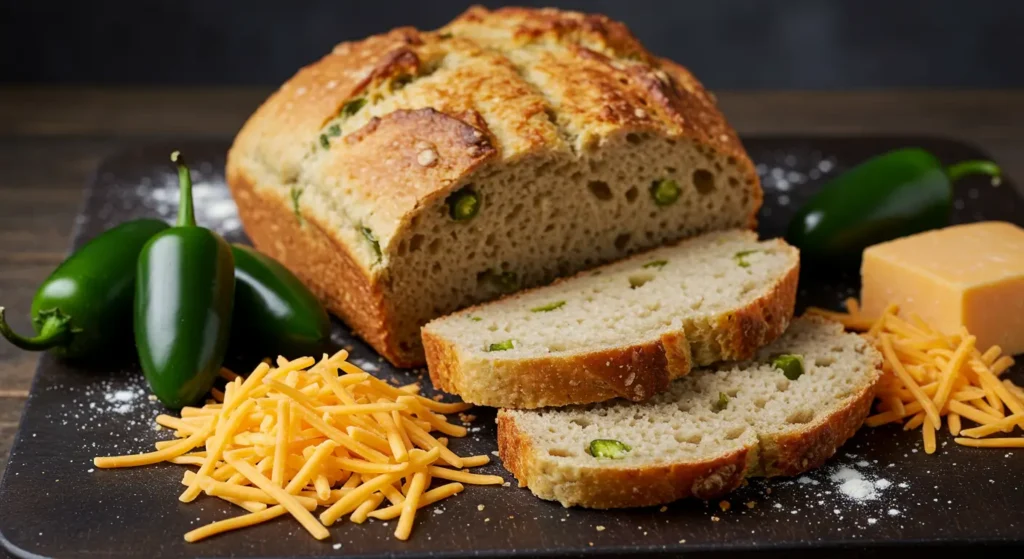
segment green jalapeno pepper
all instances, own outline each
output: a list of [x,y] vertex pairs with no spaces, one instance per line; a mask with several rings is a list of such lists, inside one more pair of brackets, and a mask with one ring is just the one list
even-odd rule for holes
[[791,222],[786,237],[788,242],[800,248],[802,257],[839,263],[857,261],[864,249],[874,244],[948,225],[952,208],[953,183],[965,176],[976,174],[998,177],[1001,171],[993,162],[974,160],[943,166],[939,160],[927,151],[917,148],[904,148],[877,156],[826,183],[816,195],[800,209]]
[[288,358],[316,355],[326,349],[329,342],[331,326],[328,314],[316,296],[294,275],[280,263],[250,247],[233,244],[231,248],[235,265],[235,295],[231,345],[246,352],[253,348],[267,356],[274,357],[282,355]]
[[108,357],[120,347],[126,347],[131,331],[132,301],[134,297],[137,259],[144,245],[156,234],[169,227],[161,220],[143,219],[124,223],[108,230],[91,240],[61,263],[40,286],[33,299],[31,310],[32,322],[37,334],[33,337],[24,337],[14,332],[5,321],[0,306],[0,334],[19,348],[32,351],[50,350],[59,357],[71,360],[87,360],[98,357]]
[[211,388],[222,364],[229,340],[235,284],[234,262],[230,245],[216,233],[196,225],[193,211],[191,179],[188,168],[177,151],[170,158],[177,164],[181,196],[177,224],[153,237],[142,250],[138,260],[134,315],[135,340],[142,370],[153,392],[164,405],[176,409],[198,402]]

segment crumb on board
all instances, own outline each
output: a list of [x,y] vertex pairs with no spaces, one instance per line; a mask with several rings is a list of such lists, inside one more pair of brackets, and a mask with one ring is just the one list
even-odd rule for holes
[[478,511],[482,511],[485,509],[485,505],[483,504],[478,504],[477,509]]
[[726,500],[721,500],[719,504],[719,508],[724,512],[729,510],[731,508],[731,504]]
[[714,515],[712,516],[711,517],[711,521],[716,522],[720,521],[720,519],[718,516]]
[[476,420],[476,416],[472,414],[468,414],[460,412],[458,415],[459,419],[464,423],[471,423]]
[[746,504],[746,505],[748,509],[752,509],[755,508],[756,504],[756,502],[754,501],[748,501]]
[[668,509],[668,507],[666,506],[662,506],[658,511],[663,513],[667,511]]
[[443,398],[444,397],[440,394],[437,394],[431,398],[435,401],[436,401],[440,402]]
[[596,530],[600,532],[605,530],[606,529],[605,526],[601,525],[599,525],[595,527]]

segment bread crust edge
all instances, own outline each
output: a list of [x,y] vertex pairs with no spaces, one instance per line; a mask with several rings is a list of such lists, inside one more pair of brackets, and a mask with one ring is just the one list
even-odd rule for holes
[[296,275],[325,305],[330,312],[338,316],[360,337],[376,349],[383,356],[398,367],[413,367],[423,363],[411,360],[402,352],[388,326],[391,322],[387,298],[380,283],[371,278],[342,240],[335,237],[310,212],[304,213],[300,222],[285,201],[269,192],[262,192],[245,168],[229,155],[226,176],[226,181],[238,208],[240,220],[255,248],[280,262]]

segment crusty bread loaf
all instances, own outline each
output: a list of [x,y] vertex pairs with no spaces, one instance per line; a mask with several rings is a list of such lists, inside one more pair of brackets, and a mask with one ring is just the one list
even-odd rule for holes
[[746,359],[783,332],[792,318],[799,272],[799,252],[781,240],[759,242],[756,233],[744,229],[712,233],[653,250],[537,288],[436,319],[425,326],[422,334],[433,385],[475,404],[497,407],[526,408],[591,403],[623,397],[639,402],[665,389],[671,380],[689,372],[692,367],[709,365],[718,361]]
[[[501,410],[498,416],[498,445],[503,464],[538,497],[561,502],[565,506],[608,508],[655,505],[687,497],[712,499],[737,488],[745,478],[757,476],[793,476],[822,465],[860,427],[869,410],[880,374],[881,358],[859,335],[845,333],[840,325],[817,317],[798,318],[779,340],[760,351],[754,361],[722,365],[714,369],[696,371],[674,383],[670,390],[643,404],[620,401],[589,406],[539,410]],[[768,362],[780,352],[803,356],[805,372],[793,381]],[[594,439],[614,439],[631,447],[619,459],[593,457],[587,449]]]
[[[507,8],[491,12],[475,6],[440,30],[424,33],[408,27],[338,46],[321,60],[299,71],[257,110],[237,136],[228,156],[227,177],[246,231],[256,247],[286,264],[359,334],[395,365],[410,366],[424,363],[418,330],[429,319],[521,287],[528,287],[668,241],[711,230],[752,226],[763,196],[752,163],[706,91],[683,67],[650,55],[622,25],[601,16],[559,11]],[[459,207],[461,219],[452,218],[455,201],[472,194],[479,205]]]

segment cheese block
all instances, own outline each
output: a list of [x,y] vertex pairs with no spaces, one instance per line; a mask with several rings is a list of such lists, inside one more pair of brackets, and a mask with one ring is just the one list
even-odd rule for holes
[[866,316],[879,316],[888,304],[898,304],[901,316],[916,314],[945,333],[954,333],[963,325],[977,338],[977,347],[1000,346],[1005,354],[1024,353],[1024,229],[1006,222],[978,222],[931,231],[872,246],[864,251],[861,271],[862,279],[861,305]]

